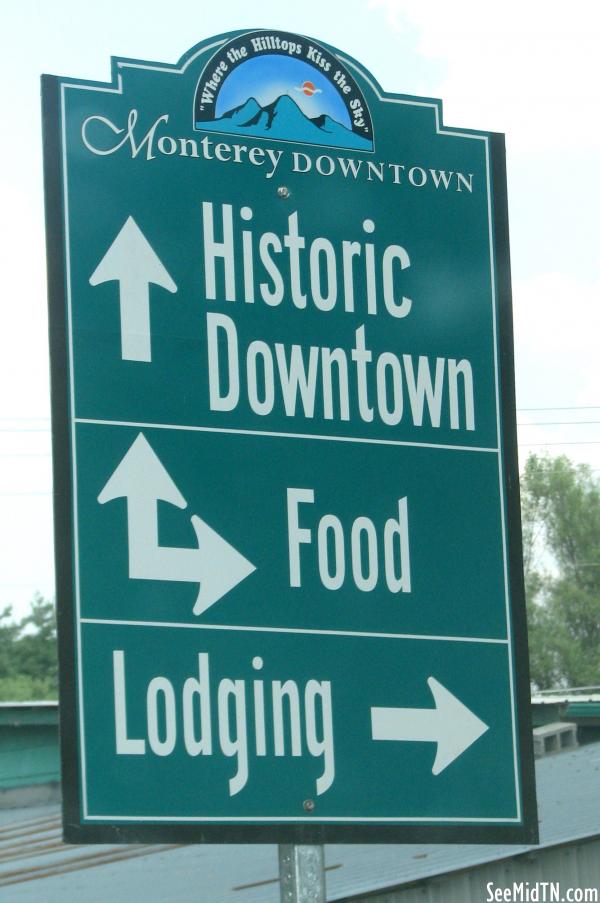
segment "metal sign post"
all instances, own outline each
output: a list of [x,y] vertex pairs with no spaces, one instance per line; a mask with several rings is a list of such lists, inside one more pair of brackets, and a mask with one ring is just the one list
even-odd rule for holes
[[[284,845],[338,842],[532,842],[536,833],[518,489],[503,136],[444,126],[440,101],[384,93],[367,70],[342,52],[301,35],[262,29],[221,35],[193,47],[176,65],[115,58],[110,85],[45,75],[43,86],[54,445],[65,837],[72,841],[276,842]],[[297,875],[312,858],[300,846],[288,854]]]
[[308,845],[280,844],[278,849],[281,903],[326,903],[326,885],[324,859],[324,847],[320,845]]

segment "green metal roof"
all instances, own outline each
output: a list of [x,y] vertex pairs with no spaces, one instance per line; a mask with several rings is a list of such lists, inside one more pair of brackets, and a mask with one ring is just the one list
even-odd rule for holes
[[0,793],[19,787],[58,782],[59,778],[58,712],[57,702],[31,702],[17,703],[0,703]]
[[600,702],[594,702],[570,702],[567,708],[564,716],[566,720],[577,719],[588,719],[586,718],[600,719]]
[[0,727],[17,727],[31,725],[43,726],[58,725],[58,703],[54,701],[37,701],[15,702],[0,702]]

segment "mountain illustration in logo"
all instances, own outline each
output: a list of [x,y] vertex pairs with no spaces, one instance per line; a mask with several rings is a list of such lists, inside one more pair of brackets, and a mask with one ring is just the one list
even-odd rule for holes
[[364,138],[326,114],[322,114],[314,118],[307,117],[289,95],[283,94],[267,105],[261,107],[254,97],[250,97],[245,103],[230,110],[214,120],[196,122],[197,129],[231,133],[262,138],[267,138],[371,151],[372,143],[369,139]]

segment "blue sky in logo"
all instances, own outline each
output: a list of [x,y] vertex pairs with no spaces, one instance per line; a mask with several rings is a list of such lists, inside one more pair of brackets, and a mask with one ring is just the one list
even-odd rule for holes
[[[304,61],[276,54],[265,54],[245,61],[234,68],[224,82],[217,99],[215,114],[219,117],[236,107],[240,106],[250,97],[254,97],[261,106],[269,104],[282,94],[286,94],[293,98],[304,114],[311,119],[324,113],[351,130],[352,124],[348,111],[337,90],[326,77],[322,75],[319,69]],[[305,95],[299,87],[306,81],[311,81],[319,91],[311,97]]]

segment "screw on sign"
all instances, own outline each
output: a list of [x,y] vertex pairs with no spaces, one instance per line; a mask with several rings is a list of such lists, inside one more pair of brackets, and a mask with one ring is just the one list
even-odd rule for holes
[[383,92],[369,72],[343,52],[303,35],[263,29],[221,35],[197,44],[176,63],[115,59],[109,85],[46,75],[43,81],[56,504],[65,837],[72,842],[276,842],[284,845],[281,873],[324,896],[322,850],[309,845],[327,842],[534,842],[537,837],[518,499],[503,136],[444,126],[440,101]]

